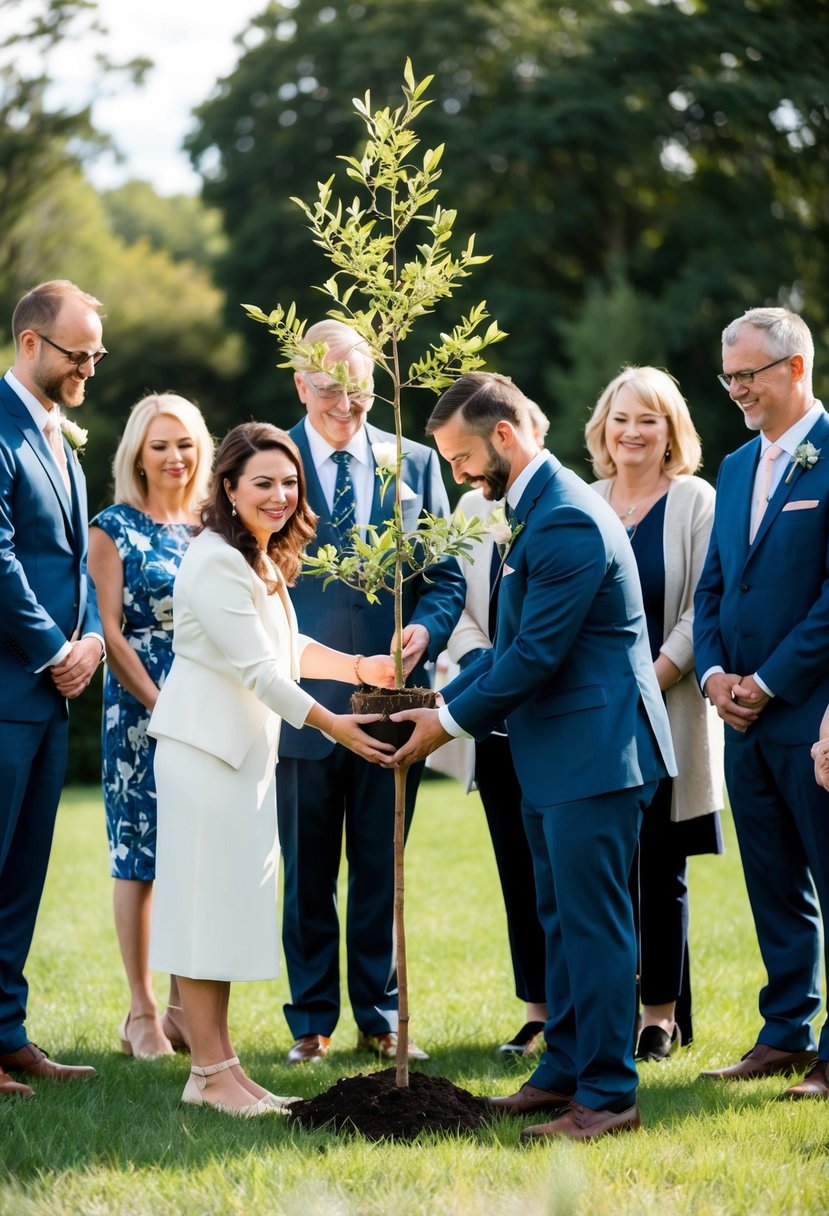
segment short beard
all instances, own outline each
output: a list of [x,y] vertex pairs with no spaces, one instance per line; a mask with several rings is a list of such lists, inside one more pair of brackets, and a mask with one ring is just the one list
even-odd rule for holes
[[490,463],[480,480],[486,483],[482,488],[484,498],[490,501],[496,501],[505,497],[511,469],[511,465],[509,461],[498,453],[488,438],[484,440],[490,459]]
[[[43,397],[56,403],[63,408],[72,409],[83,403],[85,392],[85,381],[77,382],[70,379],[70,375],[65,374],[60,376],[55,375],[47,376],[41,375],[33,376],[33,382]],[[66,393],[67,381],[70,386],[75,388],[78,393],[78,399],[68,401]]]

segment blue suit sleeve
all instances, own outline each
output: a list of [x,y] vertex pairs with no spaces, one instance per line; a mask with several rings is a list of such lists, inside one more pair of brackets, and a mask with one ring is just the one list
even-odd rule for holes
[[[460,564],[453,556],[436,564],[416,580],[415,591],[417,602],[407,622],[423,625],[429,632],[428,658],[434,662],[445,648],[447,641],[459,618],[465,604],[466,584]],[[435,452],[426,449],[427,460],[424,472],[423,503],[424,510],[434,515],[446,517],[450,514],[447,495],[441,476],[438,458]]]

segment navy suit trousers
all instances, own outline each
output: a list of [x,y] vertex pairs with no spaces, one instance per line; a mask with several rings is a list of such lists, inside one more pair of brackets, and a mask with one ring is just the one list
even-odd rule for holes
[[[340,1010],[339,950],[340,936],[337,890],[343,839],[348,861],[346,928],[348,992],[357,1026],[367,1036],[397,1030],[398,997],[394,955],[393,914],[393,857],[394,775],[338,746],[323,760],[280,758],[277,768],[277,800],[279,835],[284,863],[283,942],[292,1001],[283,1010],[294,1038],[310,1034],[332,1035]],[[410,768],[407,781],[407,833],[423,765]]]
[[66,771],[68,722],[63,702],[56,699],[53,717],[37,723],[0,721],[0,1054],[14,1052],[26,1043],[25,1019],[28,988],[23,972],[31,944],[49,859],[56,815]]
[[[829,795],[816,784],[808,744],[786,746],[773,742],[762,721],[742,735],[726,727],[726,778],[749,896],[768,982],[760,991],[759,1006],[764,1022],[757,1041],[777,1049],[796,1052],[812,1048],[815,1042],[811,1022],[821,1008],[820,981],[821,928],[818,907],[822,908],[824,924],[829,924]],[[818,1049],[821,1060],[829,1060],[829,1030],[824,1022]]]

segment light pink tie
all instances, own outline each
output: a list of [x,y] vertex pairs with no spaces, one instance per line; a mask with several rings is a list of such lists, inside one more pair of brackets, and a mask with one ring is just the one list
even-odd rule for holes
[[50,413],[45,429],[45,434],[61,474],[67,493],[71,496],[71,485],[68,470],[67,461],[59,426],[59,419],[54,408]]
[[767,508],[770,495],[774,463],[783,452],[782,448],[773,444],[766,449],[761,461],[761,469],[759,479],[759,491],[752,520],[749,540],[751,544],[756,535]]

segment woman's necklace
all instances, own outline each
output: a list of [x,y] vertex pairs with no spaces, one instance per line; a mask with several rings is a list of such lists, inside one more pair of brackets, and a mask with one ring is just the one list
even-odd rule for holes
[[659,496],[664,492],[666,479],[660,476],[656,486],[651,492],[621,510],[611,502],[617,485],[615,478],[611,490],[610,500],[615,512],[626,528],[628,535],[632,537],[641,519],[632,522],[631,517],[642,507],[648,507],[654,503]]

